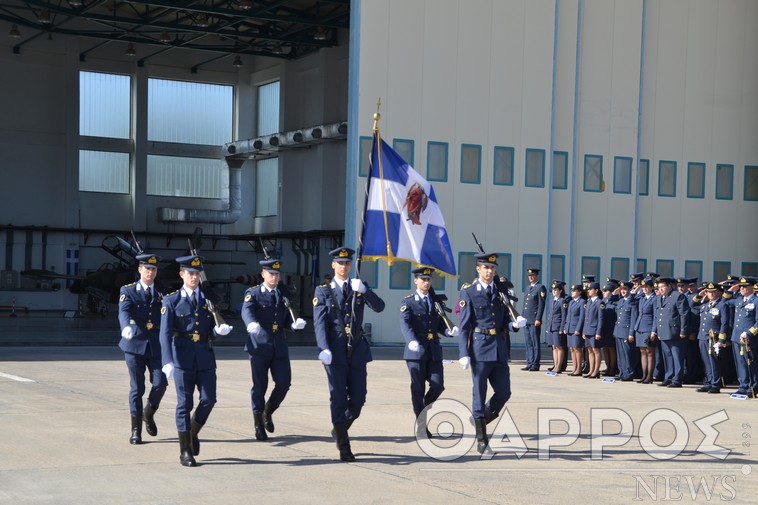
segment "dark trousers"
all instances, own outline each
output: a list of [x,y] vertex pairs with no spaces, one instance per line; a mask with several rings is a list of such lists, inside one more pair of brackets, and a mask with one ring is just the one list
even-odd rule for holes
[[676,384],[682,384],[683,380],[684,356],[684,340],[676,336],[670,339],[661,341],[662,352],[665,365],[665,375],[664,379]]
[[[758,387],[758,364],[755,359],[755,349],[750,344],[750,357],[745,346],[733,341],[732,345],[739,389],[750,392]],[[750,358],[751,363],[748,367],[748,357]],[[742,355],[739,354],[742,348]]]
[[621,339],[617,337],[616,341],[617,361],[617,365],[619,372],[619,378],[625,379],[634,378],[640,366],[640,352],[635,343],[629,343],[626,338]]
[[162,398],[164,396],[168,383],[167,379],[161,370],[161,361],[160,356],[151,356],[128,353],[124,353],[126,363],[130,378],[130,384],[129,403],[131,416],[140,417],[143,415],[143,403],[142,399],[145,393],[145,372],[149,369],[151,388],[148,398],[148,402],[154,409],[158,409]]
[[[721,374],[718,357],[712,347],[712,342],[709,340],[698,340],[700,357],[704,366],[704,376],[703,383],[704,387],[716,388],[719,389],[722,387],[721,378]],[[721,352],[725,352],[727,350],[722,348]]]
[[703,367],[703,363],[699,349],[698,340],[692,340],[686,339],[683,343],[684,361],[685,359],[684,372],[684,381],[688,383],[694,383],[700,380],[703,376],[704,372]]
[[249,355],[252,377],[251,400],[253,412],[263,412],[265,404],[265,396],[268,386],[269,370],[274,383],[274,387],[269,397],[269,401],[274,408],[278,408],[284,399],[291,385],[291,367],[289,359],[285,358],[276,359],[254,355]]
[[[411,399],[414,413],[417,417],[426,406],[437,400],[444,390],[443,365],[441,361],[423,360],[406,360],[411,380],[410,388],[411,392]],[[429,382],[429,389],[425,395],[426,383]]]
[[357,419],[360,415],[362,408],[366,401],[367,389],[367,372],[366,363],[349,363],[345,365],[325,365],[329,383],[331,416],[333,424],[340,424],[345,422],[349,419]]
[[533,324],[527,324],[525,328],[526,362],[526,366],[530,368],[538,368],[540,365],[541,357],[540,334],[541,326],[536,326]]
[[191,413],[193,406],[193,396],[196,385],[199,392],[199,402],[194,414],[195,421],[201,425],[206,422],[216,402],[216,369],[203,370],[175,368],[174,376],[177,396],[176,417],[177,431],[189,431],[191,427]]
[[481,419],[485,418],[485,402],[487,390],[488,381],[493,390],[493,394],[487,403],[490,410],[494,413],[498,413],[509,399],[511,395],[510,372],[508,362],[477,362],[475,361],[471,363],[471,369],[473,384],[473,399],[472,410],[474,419]]

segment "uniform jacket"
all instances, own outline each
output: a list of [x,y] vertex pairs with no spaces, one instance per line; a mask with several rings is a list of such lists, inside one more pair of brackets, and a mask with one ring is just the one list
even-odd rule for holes
[[163,306],[161,310],[161,320],[160,337],[162,357],[162,364],[173,363],[176,368],[188,370],[207,370],[216,368],[215,356],[210,341],[206,340],[195,342],[184,336],[196,332],[202,337],[215,339],[214,327],[215,323],[213,317],[206,304],[206,298],[199,289],[198,305],[197,310],[193,310],[192,306],[184,288],[163,297]]
[[[510,330],[518,331],[513,325],[508,312],[498,295],[493,281],[491,285],[493,289],[492,298],[488,297],[486,290],[480,282],[476,281],[470,285],[466,284],[461,288],[459,305],[460,309],[460,328],[459,357],[471,356],[472,361],[489,362],[507,362],[507,352],[506,337]],[[496,334],[492,335],[474,331],[478,328],[484,330],[496,329]]]
[[[439,339],[439,334],[444,334],[447,326],[432,305],[431,311],[427,309],[427,303],[417,293],[413,293],[403,298],[400,303],[400,328],[406,343],[403,358],[407,360],[421,360],[442,361],[442,351]],[[413,340],[419,341],[419,352],[412,352],[407,346]]]
[[619,299],[617,295],[611,295],[611,297],[602,299],[602,303],[605,307],[603,310],[603,330],[601,334],[604,337],[610,338],[614,337],[614,332],[617,319],[617,315],[615,305]]
[[[150,304],[147,303],[146,292],[140,282],[137,282],[120,287],[119,308],[118,318],[121,330],[130,325],[133,331],[133,337],[128,340],[122,337],[119,343],[120,350],[133,354],[145,355],[149,343],[153,356],[158,356],[160,352],[159,330],[161,317],[160,313],[163,295],[153,283],[153,296]],[[152,327],[148,331],[147,326]]]
[[654,307],[656,298],[655,294],[651,294],[650,297],[645,297],[643,293],[643,296],[639,298],[638,315],[634,327],[635,333],[649,333],[653,331],[653,327],[655,311]]
[[634,326],[638,317],[638,302],[634,296],[630,294],[627,298],[620,298],[616,301],[612,302],[612,306],[615,310],[616,314],[616,320],[613,332],[614,338],[626,339],[630,336],[634,336]]
[[758,323],[756,320],[756,309],[758,305],[758,297],[753,292],[746,300],[742,295],[729,300],[726,303],[734,308],[734,325],[731,337],[731,341],[739,344],[740,336],[744,331],[753,337],[758,334]]
[[546,327],[546,331],[556,333],[564,333],[564,328],[570,297],[565,296],[563,297],[554,298],[550,305],[548,312],[548,319]]
[[588,299],[585,304],[585,316],[583,324],[583,334],[594,338],[597,335],[603,335],[605,315],[605,303],[598,297],[594,299]]
[[711,329],[714,333],[716,338],[723,340],[728,338],[730,331],[730,318],[731,312],[727,307],[726,302],[723,297],[718,298],[715,302],[701,300],[697,295],[690,300],[690,306],[693,311],[699,313],[699,323],[698,340],[709,340]]
[[581,297],[575,299],[571,298],[569,302],[563,328],[564,333],[573,335],[576,332],[583,333],[583,329],[585,314],[585,300]]
[[654,309],[654,322],[652,331],[656,333],[660,340],[667,340],[678,338],[682,334],[686,335],[688,332],[687,324],[688,320],[689,308],[686,297],[682,294],[673,289],[668,296],[655,296]]
[[314,292],[313,307],[314,326],[319,350],[329,349],[332,353],[332,365],[344,365],[348,363],[347,352],[347,339],[339,319],[341,313],[343,323],[350,326],[353,337],[353,344],[352,363],[372,361],[370,346],[362,334],[362,328],[365,305],[378,313],[382,312],[385,306],[384,301],[368,287],[366,293],[355,293],[354,314],[352,299],[353,292],[349,290],[347,299],[343,294],[336,281],[332,280],[329,284],[318,286]]
[[251,355],[273,358],[289,358],[286,332],[290,330],[293,320],[284,302],[284,296],[289,300],[290,294],[288,289],[281,281],[275,290],[279,292],[275,294],[262,284],[249,288],[245,291],[241,314],[246,327],[252,322],[257,322],[260,326],[259,330],[253,333],[249,333],[244,349]]
[[537,320],[542,320],[545,309],[546,297],[546,287],[539,283],[534,284],[536,285],[528,287],[525,295],[523,311],[521,315],[527,319],[527,324],[533,324]]

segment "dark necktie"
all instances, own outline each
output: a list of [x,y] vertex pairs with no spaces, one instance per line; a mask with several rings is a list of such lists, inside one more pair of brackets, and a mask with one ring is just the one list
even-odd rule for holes
[[146,300],[148,305],[150,305],[152,301],[152,295],[151,293],[152,291],[150,287],[149,286],[146,290]]
[[426,296],[424,297],[426,310],[427,313],[431,313],[431,304],[429,296]]
[[493,299],[493,292],[492,287],[490,284],[487,288],[487,296],[490,301],[491,303]]
[[196,292],[193,291],[191,296],[190,298],[190,302],[193,309],[193,310],[197,310],[197,303]]
[[348,281],[345,281],[342,287],[344,301],[345,299],[346,301],[349,295],[348,286]]
[[278,293],[276,289],[272,289],[274,290],[271,290],[271,294],[272,302],[275,304],[273,305],[278,305],[279,300]]

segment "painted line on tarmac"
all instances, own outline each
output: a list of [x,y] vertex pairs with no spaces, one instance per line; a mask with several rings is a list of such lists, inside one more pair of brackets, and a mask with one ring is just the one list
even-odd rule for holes
[[12,380],[19,382],[37,382],[34,380],[30,379],[1,372],[0,373],[0,377],[6,378]]

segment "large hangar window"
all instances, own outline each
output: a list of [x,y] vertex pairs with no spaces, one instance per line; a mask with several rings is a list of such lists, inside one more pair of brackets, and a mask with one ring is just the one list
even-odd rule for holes
[[534,149],[528,148],[526,151],[525,176],[525,186],[541,188],[545,186],[545,151],[541,149]]
[[[279,175],[279,161],[277,157],[261,160],[256,163],[255,210],[256,217],[268,217],[278,215]],[[257,94],[258,101],[257,116],[257,133],[259,137],[280,132],[280,80],[258,85]]]
[[79,191],[128,194],[130,190],[130,154],[132,149],[131,136],[131,77],[124,75],[109,74],[81,71],[80,76],[80,100],[79,123],[80,146],[79,159]]
[[462,144],[461,149],[461,165],[460,182],[464,183],[481,184],[481,145]]
[[733,192],[734,166],[726,164],[718,164],[716,168],[716,188],[715,193],[716,199],[725,200],[733,200]]
[[688,165],[687,190],[687,198],[704,198],[705,194],[705,163],[698,163],[690,162]]
[[496,146],[494,149],[494,158],[493,183],[496,185],[502,185],[513,186],[513,178],[514,170],[513,166],[514,158],[514,149],[511,147],[502,147]]
[[673,161],[667,161],[661,160],[659,163],[658,196],[665,197],[676,197],[677,162]]
[[638,189],[638,194],[641,196],[645,196],[649,194],[649,160],[641,159],[639,162],[639,176],[638,180],[639,184]]
[[147,194],[163,196],[216,199],[221,198],[222,179],[226,174],[225,166],[218,155],[218,146],[233,140],[233,86],[150,78],[148,82],[148,133],[149,149],[147,159]]
[[448,178],[448,144],[444,142],[429,141],[427,145],[427,181],[434,181],[447,182]]
[[614,157],[614,193],[627,194],[631,194],[632,168],[632,158],[628,157]]
[[602,187],[603,177],[602,166],[603,158],[599,155],[585,155],[584,170],[584,191],[589,192],[602,192]]
[[567,189],[568,185],[567,183],[568,179],[568,152],[562,151],[553,151],[553,164],[552,187],[554,189]]
[[758,166],[745,166],[744,187],[744,200],[749,201],[758,201]]

